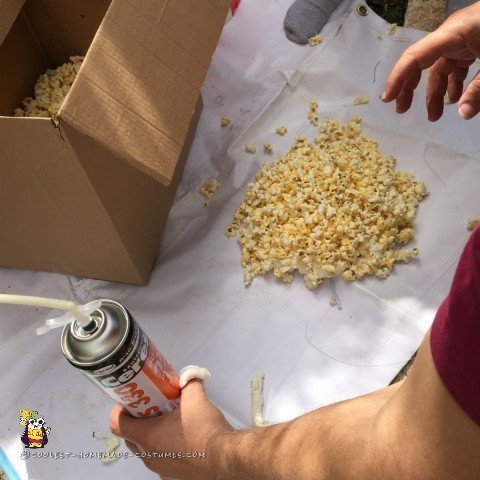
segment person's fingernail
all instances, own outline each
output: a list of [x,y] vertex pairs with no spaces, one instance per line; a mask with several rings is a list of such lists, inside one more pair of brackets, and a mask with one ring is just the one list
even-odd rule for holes
[[467,103],[463,103],[463,104],[459,106],[458,111],[459,114],[463,119],[468,120],[472,118],[477,112],[476,110],[471,104]]
[[381,99],[384,100],[385,100],[386,96],[386,92],[383,92],[381,96]]

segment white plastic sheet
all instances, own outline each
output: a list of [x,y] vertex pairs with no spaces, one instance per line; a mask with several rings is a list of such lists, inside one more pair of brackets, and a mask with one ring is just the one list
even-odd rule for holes
[[[205,109],[150,284],[146,287],[133,287],[58,275],[0,269],[0,291],[65,298],[84,303],[100,297],[122,301],[178,370],[189,363],[205,366],[213,373],[206,390],[236,427],[250,425],[250,379],[259,372],[265,372],[265,417],[271,422],[287,420],[311,409],[385,386],[416,350],[450,284],[456,262],[467,237],[466,218],[480,214],[478,119],[467,123],[459,118],[453,106],[447,106],[444,118],[434,125],[427,123],[422,88],[418,92],[411,112],[399,117],[378,99],[389,71],[403,50],[423,34],[417,31],[400,29],[389,37],[386,24],[372,13],[362,18],[353,7],[345,22],[347,1],[322,33],[326,40],[317,47],[299,47],[286,41],[282,31],[283,16],[290,2],[243,0],[241,8],[225,29],[204,89]],[[223,233],[247,185],[260,165],[268,159],[260,147],[254,157],[243,152],[244,143],[273,143],[276,153],[284,153],[297,133],[314,137],[315,129],[307,122],[308,101],[318,99],[322,118],[346,119],[355,114],[363,115],[365,132],[379,141],[382,152],[398,156],[398,168],[412,171],[429,186],[430,196],[419,206],[415,245],[422,249],[419,260],[408,265],[399,265],[388,280],[369,279],[353,284],[334,282],[343,310],[330,307],[331,284],[327,283],[315,292],[308,291],[299,277],[287,286],[269,276],[255,279],[250,288],[244,288],[238,244]],[[157,478],[132,457],[105,466],[95,459],[21,459],[19,408],[40,410],[52,430],[46,452],[103,451],[104,444],[91,436],[107,434],[110,400],[67,364],[59,349],[59,331],[37,339],[34,330],[50,312],[14,307],[0,308],[0,359],[3,365],[0,404],[0,442],[24,478],[74,480],[86,477],[108,479]],[[206,209],[198,187],[213,175],[223,184]],[[352,106],[354,96],[370,95],[370,105]],[[285,123],[290,130],[286,138],[274,135],[275,127]],[[222,130],[219,125],[221,115],[233,117],[232,126]]]

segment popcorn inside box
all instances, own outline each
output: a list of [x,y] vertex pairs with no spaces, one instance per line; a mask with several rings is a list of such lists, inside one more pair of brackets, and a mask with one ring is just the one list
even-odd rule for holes
[[58,113],[70,89],[73,84],[84,59],[83,56],[76,55],[70,57],[68,61],[54,69],[49,69],[38,78],[34,87],[34,92],[33,96],[26,97],[22,102],[22,106],[15,109],[13,113],[14,117],[43,117],[48,118],[55,117]]
[[[2,72],[9,72],[8,76],[2,76],[0,95],[0,115],[7,117],[34,117],[51,118],[57,115],[75,80],[87,52],[111,2],[107,0],[78,2],[68,1],[61,12],[54,2],[42,2],[38,0],[27,0],[9,25],[7,20],[0,31],[0,68]],[[8,17],[0,5],[0,16]]]

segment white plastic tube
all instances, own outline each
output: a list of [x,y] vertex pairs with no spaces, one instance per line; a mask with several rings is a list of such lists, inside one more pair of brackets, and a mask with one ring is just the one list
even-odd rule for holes
[[81,327],[85,327],[89,324],[91,320],[89,315],[81,310],[77,304],[71,301],[39,297],[19,295],[0,294],[0,304],[8,304],[38,307],[42,307],[65,310],[78,322]]

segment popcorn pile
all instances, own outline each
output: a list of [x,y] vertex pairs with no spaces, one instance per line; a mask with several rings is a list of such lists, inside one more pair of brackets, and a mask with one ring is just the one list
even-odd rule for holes
[[382,156],[375,141],[361,134],[361,116],[356,116],[344,126],[341,122],[325,120],[313,145],[305,137],[299,136],[286,155],[261,168],[254,182],[249,185],[245,199],[236,210],[233,221],[225,232],[227,236],[236,236],[242,249],[242,262],[245,284],[250,284],[255,276],[271,271],[285,282],[292,282],[295,269],[303,275],[307,287],[314,290],[326,278],[340,276],[347,280],[355,280],[367,275],[386,278],[397,261],[408,262],[419,253],[418,249],[399,249],[397,245],[409,243],[414,237],[413,221],[419,203],[427,193],[425,183],[414,181],[413,173],[395,171],[395,158]]
[[23,108],[18,108],[14,110],[14,117],[45,117],[49,118],[57,115],[78,73],[84,58],[83,56],[71,56],[69,61],[55,69],[50,69],[44,74],[40,76],[34,88],[34,98],[28,97],[23,100]]

